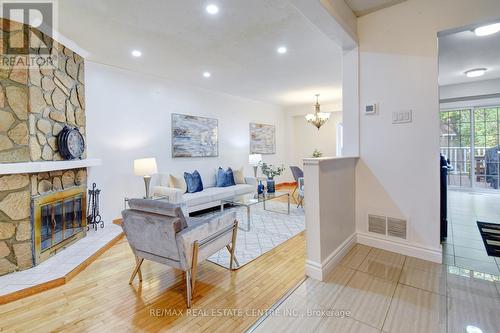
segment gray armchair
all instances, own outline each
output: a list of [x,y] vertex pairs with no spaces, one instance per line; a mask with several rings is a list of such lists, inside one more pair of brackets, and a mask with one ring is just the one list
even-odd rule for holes
[[[296,185],[291,195],[294,200],[298,203],[297,201],[294,196],[295,192],[299,189],[299,179],[304,177],[304,175],[302,169],[297,166],[290,166],[290,169],[292,173],[294,179],[296,183]],[[300,196],[299,199],[300,201]]]
[[136,257],[136,264],[129,281],[131,285],[136,275],[140,276],[138,281],[142,282],[142,274],[140,268],[145,258],[149,260],[182,270],[186,273],[187,303],[189,309],[195,284],[198,263],[225,247],[231,253],[230,269],[233,269],[233,262],[237,263],[235,256],[235,247],[238,221],[236,219],[236,212],[229,212],[206,218],[185,218],[179,205],[173,204],[159,200],[129,199],[129,209],[122,211],[123,221],[122,227],[132,250]]
[[298,178],[298,202],[297,209],[299,206],[303,208],[304,192],[304,179],[305,178],[302,177]]

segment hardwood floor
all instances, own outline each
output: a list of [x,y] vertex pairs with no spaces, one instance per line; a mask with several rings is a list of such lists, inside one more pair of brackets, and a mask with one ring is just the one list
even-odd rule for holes
[[0,331],[33,332],[63,331],[68,332],[161,332],[169,331],[210,332],[241,332],[248,328],[261,314],[257,310],[266,310],[277,300],[304,277],[305,251],[305,235],[301,233],[293,238],[238,270],[232,272],[207,261],[200,265],[192,309],[188,313],[185,303],[185,290],[181,272],[159,264],[145,261],[142,267],[144,279],[141,285],[136,280],[132,286],[128,285],[128,280],[135,263],[135,259],[125,239],[120,241],[73,279],[64,285],[48,291],[0,306]]

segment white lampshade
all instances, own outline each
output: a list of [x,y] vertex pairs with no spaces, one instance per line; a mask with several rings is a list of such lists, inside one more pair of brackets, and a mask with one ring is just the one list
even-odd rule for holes
[[258,166],[259,164],[262,160],[262,155],[260,154],[250,154],[249,157],[249,164],[252,166]]
[[319,118],[321,119],[328,120],[330,117],[330,113],[323,112],[319,112],[318,115]]
[[307,114],[305,117],[306,120],[310,122],[311,121],[313,121],[315,117],[314,114]]
[[157,168],[156,159],[154,158],[145,158],[141,159],[138,159],[134,160],[134,174],[137,176],[150,176],[157,173]]

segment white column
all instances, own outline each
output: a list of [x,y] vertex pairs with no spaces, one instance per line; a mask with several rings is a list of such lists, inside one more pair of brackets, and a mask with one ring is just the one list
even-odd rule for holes
[[326,276],[352,247],[356,242],[355,213],[355,168],[357,157],[338,157],[335,158],[304,159],[306,238],[307,246],[306,275],[318,280],[323,280]]
[[359,156],[359,137],[360,133],[359,116],[360,111],[359,98],[359,52],[357,47],[348,51],[344,51],[343,60],[342,85],[342,101],[343,105],[342,109],[343,113],[343,145],[342,156]]

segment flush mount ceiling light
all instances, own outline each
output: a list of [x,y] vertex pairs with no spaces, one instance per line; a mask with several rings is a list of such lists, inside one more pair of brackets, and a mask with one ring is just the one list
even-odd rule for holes
[[138,50],[134,50],[131,52],[132,56],[136,57],[140,57],[142,56],[142,52]]
[[316,98],[315,110],[314,114],[310,113],[305,116],[306,120],[313,125],[319,130],[321,126],[325,124],[329,119],[330,115],[330,113],[328,113],[320,112],[320,105],[318,100],[319,98],[319,94],[315,94]]
[[465,75],[469,78],[473,78],[483,76],[487,70],[486,68],[478,68],[476,69],[472,69],[465,72]]
[[211,73],[209,72],[204,72],[203,75],[203,77],[208,78],[210,78],[211,77]]
[[208,14],[214,15],[218,13],[219,11],[219,9],[217,5],[214,4],[210,4],[206,6],[206,10]]
[[282,54],[288,53],[287,52],[287,48],[285,46],[281,46],[277,48],[277,53]]
[[483,331],[479,328],[475,326],[471,325],[467,325],[469,326],[466,326],[466,332],[469,333],[483,333]]
[[480,37],[485,36],[491,35],[496,33],[500,31],[500,23],[494,23],[496,24],[492,24],[484,26],[479,27],[473,30],[476,36]]

